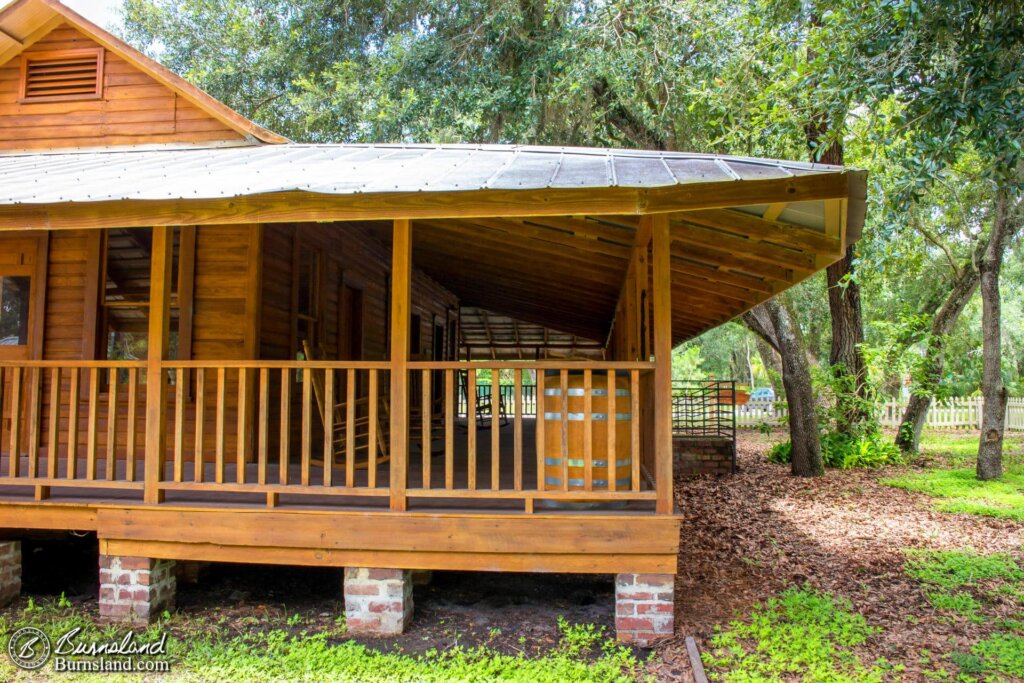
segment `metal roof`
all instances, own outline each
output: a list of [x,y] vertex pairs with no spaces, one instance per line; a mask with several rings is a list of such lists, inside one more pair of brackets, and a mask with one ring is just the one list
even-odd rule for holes
[[0,205],[45,204],[123,200],[216,199],[289,191],[336,195],[367,193],[604,188],[654,188],[699,183],[750,181],[843,172],[840,166],[691,153],[504,145],[325,145],[285,144],[236,147],[130,148],[0,154]]

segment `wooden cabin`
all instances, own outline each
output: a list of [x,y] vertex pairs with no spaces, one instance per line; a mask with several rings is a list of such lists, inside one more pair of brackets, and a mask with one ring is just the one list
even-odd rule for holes
[[344,566],[347,622],[351,631],[398,632],[412,615],[411,569],[616,574],[619,638],[643,643],[671,633],[681,516],[673,495],[672,346],[725,322],[831,264],[859,234],[864,214],[865,174],[818,164],[680,153],[491,145],[296,145],[244,118],[55,0],[19,0],[0,11],[0,493],[1,558],[16,557],[21,539],[41,530],[94,531],[101,558],[100,612],[110,620],[143,623],[173,598],[173,560]]

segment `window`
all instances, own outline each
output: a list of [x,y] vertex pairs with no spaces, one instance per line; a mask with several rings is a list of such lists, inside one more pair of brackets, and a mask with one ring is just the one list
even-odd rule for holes
[[410,321],[410,352],[412,356],[416,356],[420,355],[422,351],[421,344],[421,336],[422,320],[420,314],[412,314]]
[[[101,357],[111,360],[142,360],[148,356],[148,335],[152,247],[152,237],[150,228],[112,229],[107,231],[103,268],[104,289],[101,304],[102,314]],[[181,229],[175,229],[172,269],[171,315],[169,337],[169,358],[178,358],[180,309],[178,291],[182,288],[178,278]]]
[[45,102],[80,99],[97,99],[102,97],[104,61],[104,49],[91,49],[55,51],[23,54],[21,64],[20,102]]
[[27,276],[0,276],[0,346],[27,346],[29,337],[29,311],[31,300],[31,278]]
[[298,348],[301,352],[303,342],[307,340],[314,349],[322,347],[322,342],[320,324],[322,315],[321,304],[322,261],[320,252],[301,245],[298,256],[298,270],[296,282],[297,292],[296,333]]

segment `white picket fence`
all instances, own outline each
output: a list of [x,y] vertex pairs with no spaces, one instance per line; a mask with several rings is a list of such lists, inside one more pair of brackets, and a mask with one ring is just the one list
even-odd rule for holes
[[[981,397],[968,397],[933,402],[927,416],[926,427],[938,429],[979,429],[983,402]],[[779,424],[788,414],[785,402],[777,402],[773,404],[749,404],[736,407],[736,427],[755,427],[765,424]],[[893,400],[883,404],[880,409],[879,420],[882,426],[894,428],[899,426],[906,406],[905,402]],[[1024,398],[1010,398],[1007,405],[1006,430],[1024,431]]]

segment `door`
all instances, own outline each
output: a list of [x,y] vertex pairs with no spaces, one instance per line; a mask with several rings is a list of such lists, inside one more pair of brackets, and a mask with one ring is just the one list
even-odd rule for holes
[[[0,361],[22,361],[42,358],[42,335],[48,237],[19,237],[0,237]],[[4,411],[0,416],[0,438],[11,432],[12,419],[27,420],[28,379],[23,372],[18,414],[11,414],[14,403],[10,397],[12,372],[5,372],[0,388],[0,398],[3,402]]]

